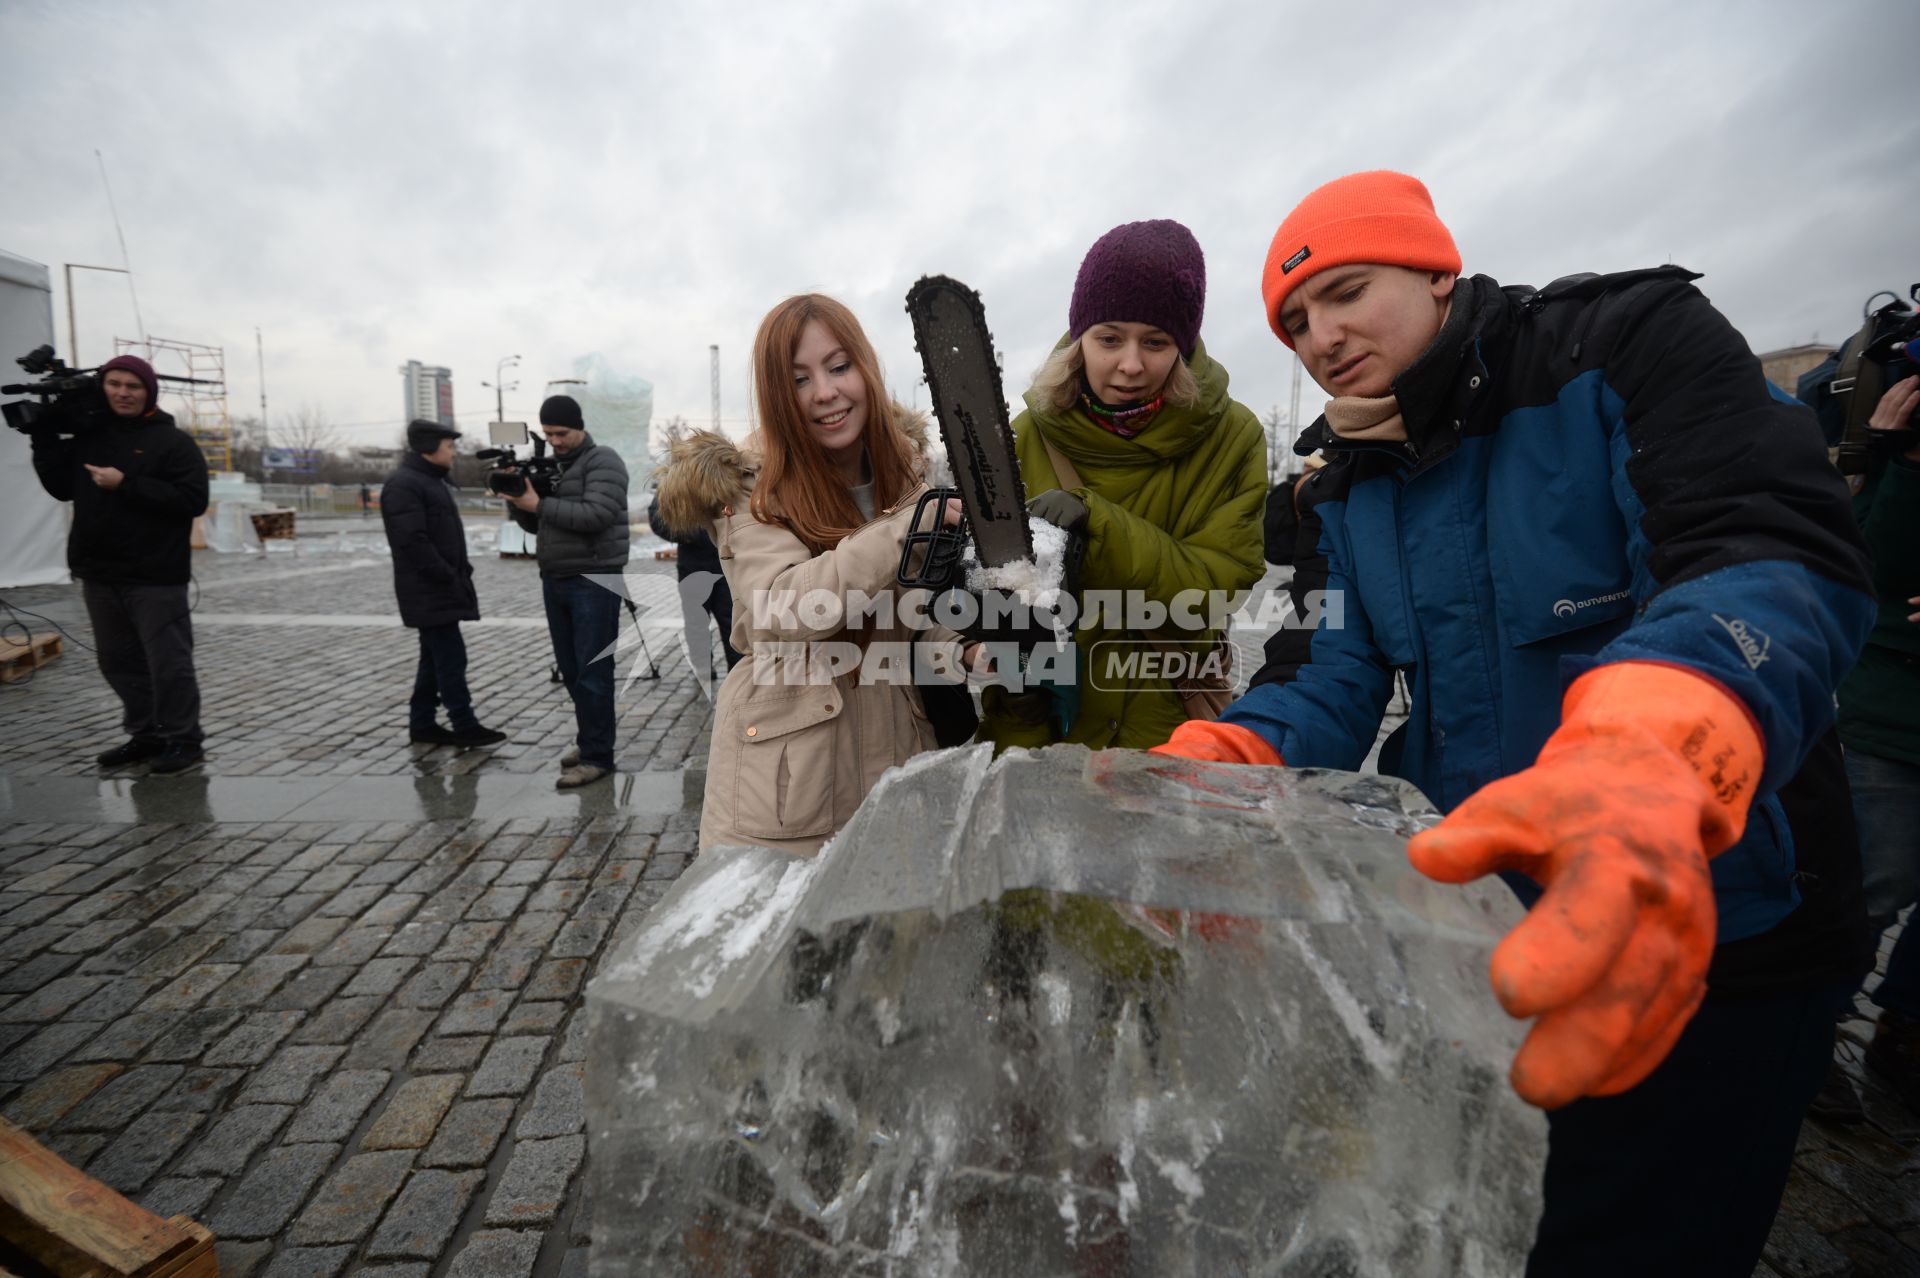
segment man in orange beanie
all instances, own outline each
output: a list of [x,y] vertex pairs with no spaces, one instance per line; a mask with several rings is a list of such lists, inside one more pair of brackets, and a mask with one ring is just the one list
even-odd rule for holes
[[1536,1021],[1511,1070],[1516,1090],[1551,1113],[1544,1210],[1529,1274],[1751,1274],[1782,1193],[1801,1119],[1826,1070],[1836,1010],[1867,962],[1855,838],[1833,719],[1833,695],[1873,620],[1865,556],[1812,414],[1771,393],[1748,346],[1677,267],[1569,277],[1537,290],[1461,274],[1461,256],[1420,181],[1375,171],[1337,179],[1306,197],[1275,234],[1262,281],[1268,322],[1333,399],[1297,447],[1330,458],[1301,494],[1345,615],[1340,629],[1323,622],[1295,676],[1257,685],[1218,721],[1186,723],[1162,750],[1199,759],[1357,769],[1373,744],[1398,672],[1410,681],[1412,715],[1383,746],[1380,769],[1416,783],[1448,817],[1408,847],[1419,871],[1449,883],[1501,872],[1531,909],[1493,956],[1493,990],[1509,1013]]

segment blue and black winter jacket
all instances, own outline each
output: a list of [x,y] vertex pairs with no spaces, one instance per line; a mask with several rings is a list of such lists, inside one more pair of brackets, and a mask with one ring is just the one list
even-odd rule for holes
[[1564,687],[1593,665],[1630,659],[1682,664],[1716,679],[1751,708],[1766,741],[1767,767],[1742,840],[1713,861],[1721,946],[1710,980],[1718,993],[1843,977],[1867,956],[1859,911],[1858,853],[1833,721],[1833,691],[1858,654],[1873,617],[1865,553],[1811,413],[1770,389],[1744,340],[1675,266],[1608,276],[1574,276],[1538,290],[1463,277],[1436,343],[1394,384],[1410,437],[1405,444],[1339,440],[1321,419],[1298,445],[1331,458],[1302,494],[1318,530],[1330,596],[1305,658],[1290,681],[1261,680],[1222,717],[1263,735],[1291,765],[1356,769],[1372,746],[1398,670],[1408,678],[1412,713],[1382,751],[1381,770],[1409,779],[1446,812],[1487,783],[1528,767],[1559,722]]

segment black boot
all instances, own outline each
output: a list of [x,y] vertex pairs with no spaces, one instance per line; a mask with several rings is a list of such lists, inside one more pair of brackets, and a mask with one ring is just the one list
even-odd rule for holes
[[507,733],[489,728],[477,723],[469,727],[452,729],[448,733],[448,744],[463,747],[491,746],[507,740]]
[[1868,1071],[1892,1090],[1910,1108],[1920,1112],[1920,1019],[1890,1010],[1881,1010],[1875,1033],[1864,1054],[1864,1063]]
[[96,761],[100,766],[114,768],[149,759],[161,754],[165,748],[165,744],[157,739],[134,737],[123,744],[96,756]]
[[166,744],[164,749],[154,760],[149,771],[158,774],[169,774],[183,771],[202,761],[205,757],[203,748],[199,743],[182,740],[176,740]]
[[1835,1061],[1830,1063],[1826,1078],[1809,1108],[1809,1116],[1824,1122],[1842,1125],[1850,1125],[1864,1121],[1865,1115],[1860,1099],[1846,1071]]

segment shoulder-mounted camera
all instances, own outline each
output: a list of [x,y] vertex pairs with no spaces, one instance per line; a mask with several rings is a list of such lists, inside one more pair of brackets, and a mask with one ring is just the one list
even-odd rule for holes
[[[545,437],[535,434],[528,445],[505,444],[475,451],[475,457],[493,467],[485,478],[489,491],[500,496],[516,497],[525,492],[529,484],[543,498],[550,495],[556,486],[562,467],[559,457],[548,455]],[[524,454],[521,448],[530,448]]]
[[7,426],[25,434],[51,427],[49,404],[74,400],[99,386],[100,376],[95,370],[76,370],[67,366],[55,355],[53,346],[48,343],[15,360],[29,374],[43,380],[0,386],[0,394],[34,396],[39,400],[17,400],[0,406]]
[[[1845,475],[1861,474],[1886,457],[1913,448],[1917,433],[1912,425],[1893,431],[1869,429],[1868,422],[1889,386],[1920,373],[1920,312],[1889,289],[1871,295],[1864,307],[1863,326],[1824,363],[1799,379],[1797,397],[1816,411],[1830,447],[1838,448],[1837,467]],[[1910,286],[1909,297],[1920,304],[1920,282]],[[1876,307],[1882,296],[1890,300]]]

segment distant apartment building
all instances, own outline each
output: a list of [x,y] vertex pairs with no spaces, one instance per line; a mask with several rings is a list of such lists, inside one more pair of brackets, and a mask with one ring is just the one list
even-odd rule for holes
[[415,360],[409,360],[401,369],[404,386],[405,419],[409,421],[421,419],[436,421],[450,428],[455,426],[452,383],[450,369],[425,365]]
[[1823,362],[1833,348],[1826,344],[1805,344],[1760,354],[1763,373],[1767,380],[1790,395],[1796,394],[1799,378]]

